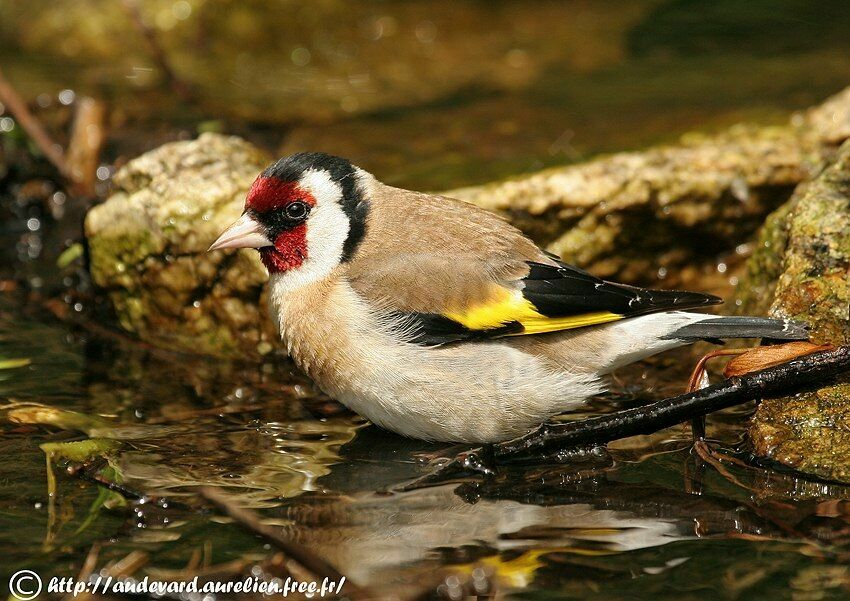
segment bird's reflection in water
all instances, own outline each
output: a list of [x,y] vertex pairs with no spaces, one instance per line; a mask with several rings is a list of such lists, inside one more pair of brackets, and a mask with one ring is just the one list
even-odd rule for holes
[[[395,437],[369,426],[340,450],[340,461],[318,482],[325,495],[305,494],[268,513],[278,523],[289,521],[295,537],[336,564],[346,573],[360,582],[384,585],[414,583],[422,572],[445,566],[467,571],[476,566],[491,566],[506,586],[527,586],[540,568],[583,558],[608,558],[616,565],[615,556],[701,538],[754,539],[818,536],[807,520],[818,511],[816,503],[799,502],[792,517],[786,503],[754,503],[746,490],[732,490],[724,480],[709,475],[699,492],[683,478],[685,463],[694,461],[685,442],[676,449],[643,457],[642,462],[614,461],[608,455],[591,454],[571,464],[517,467],[501,470],[497,478],[452,483],[400,493],[390,492],[394,486],[421,475],[429,467],[416,460],[421,453],[440,454],[440,447]],[[647,574],[674,567],[685,559],[671,556],[648,568]],[[376,493],[376,486],[389,492]]]

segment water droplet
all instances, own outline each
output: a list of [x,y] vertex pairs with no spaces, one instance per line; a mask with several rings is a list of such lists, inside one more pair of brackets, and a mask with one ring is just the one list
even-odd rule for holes
[[65,89],[59,92],[58,97],[60,103],[67,106],[73,103],[75,99],[75,92],[70,89]]
[[431,43],[436,39],[437,33],[437,29],[434,23],[426,20],[416,24],[415,33],[417,40],[423,43]]
[[389,37],[395,34],[397,30],[397,23],[394,17],[388,16],[381,16],[374,20],[371,27],[371,38],[374,40],[378,40],[384,37]]
[[306,66],[310,62],[311,58],[311,53],[307,48],[301,47],[296,47],[291,53],[290,57],[293,64],[300,67]]
[[179,20],[184,20],[188,19],[191,14],[192,10],[192,6],[185,0],[180,0],[172,6],[172,12],[175,18]]

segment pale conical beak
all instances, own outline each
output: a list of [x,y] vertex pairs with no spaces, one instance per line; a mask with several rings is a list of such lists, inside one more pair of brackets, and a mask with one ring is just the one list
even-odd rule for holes
[[247,213],[242,215],[239,219],[220,235],[218,239],[209,247],[208,252],[214,250],[234,248],[259,248],[274,245],[265,233],[265,228]]

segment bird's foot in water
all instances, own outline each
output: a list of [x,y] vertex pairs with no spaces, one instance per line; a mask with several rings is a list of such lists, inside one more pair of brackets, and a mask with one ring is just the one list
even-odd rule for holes
[[437,464],[442,461],[446,461],[456,457],[460,454],[469,449],[469,444],[450,444],[449,446],[445,446],[435,450],[425,450],[414,452],[413,457],[417,463],[424,465]]
[[[834,346],[830,344],[818,345],[808,341],[794,341],[750,348],[734,349],[719,349],[708,353],[699,359],[694,368],[688,382],[685,392],[687,393],[702,389],[709,385],[706,365],[709,360],[722,356],[734,356],[723,369],[723,375],[727,378],[738,376],[776,366],[800,357],[823,351],[834,350]],[[691,421],[692,435],[695,442],[704,440],[706,436],[705,423],[705,414],[693,417]]]
[[466,450],[459,453],[452,459],[444,463],[435,463],[431,472],[394,490],[402,492],[444,484],[474,477],[492,477],[497,474],[496,463],[492,445],[484,445],[484,446]]
[[[749,349],[718,349],[704,355],[698,360],[692,372],[685,390],[688,393],[707,387],[709,383],[707,371],[707,362],[712,359],[720,356],[739,355],[747,351]],[[691,420],[691,432],[693,441],[695,442],[704,440],[706,436],[706,416],[704,414],[695,416]]]

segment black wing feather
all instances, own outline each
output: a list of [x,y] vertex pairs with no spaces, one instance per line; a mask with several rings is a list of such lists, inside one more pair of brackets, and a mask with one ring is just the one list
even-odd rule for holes
[[408,339],[411,342],[425,346],[438,346],[455,342],[480,341],[523,332],[523,326],[516,321],[507,323],[500,327],[487,330],[472,330],[457,322],[442,315],[418,312],[409,313],[396,314],[402,321],[412,334]]
[[604,311],[627,316],[635,316],[659,311],[697,308],[721,303],[722,299],[712,295],[682,291],[658,290],[635,287],[603,280],[576,267],[558,262],[556,266],[530,262],[530,272],[523,280],[523,294],[544,316],[557,317]]
[[[630,317],[660,311],[703,307],[723,302],[720,298],[711,295],[689,292],[646,289],[605,281],[576,267],[561,263],[553,266],[529,261],[530,272],[523,280],[523,296],[533,304],[538,312],[548,317],[559,317],[597,312],[609,312]],[[424,313],[399,313],[398,315],[413,333],[410,341],[425,346],[436,346],[450,343],[486,340],[523,332],[523,326],[517,322],[509,322],[497,328],[486,330],[472,330],[459,323],[440,314]]]

